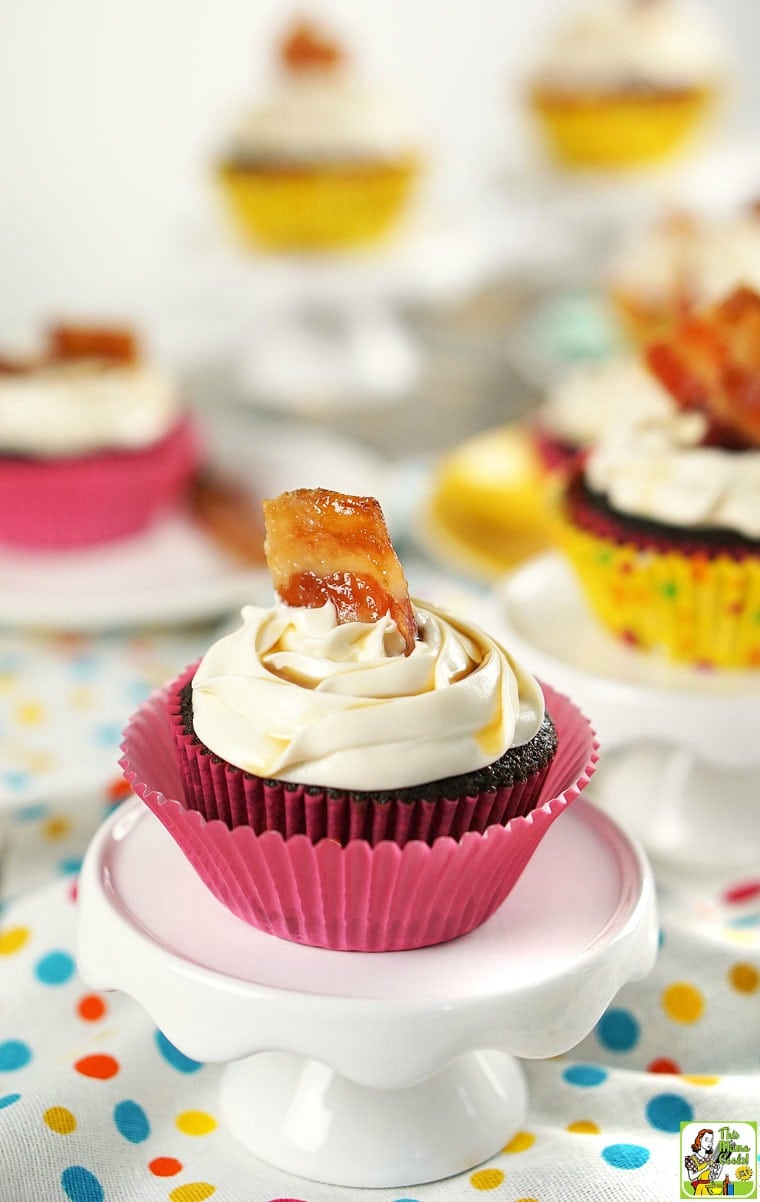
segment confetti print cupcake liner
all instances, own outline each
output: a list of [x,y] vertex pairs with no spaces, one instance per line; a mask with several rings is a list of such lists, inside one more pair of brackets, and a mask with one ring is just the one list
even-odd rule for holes
[[146,449],[134,451],[112,451],[63,459],[32,459],[0,457],[0,541],[29,549],[51,550],[86,546],[111,541],[139,532],[181,497],[199,463],[197,436],[188,418],[176,425],[160,442]]
[[401,159],[397,162],[316,165],[312,166],[225,164],[220,171],[220,184],[243,237],[257,245],[278,250],[321,250],[370,244],[383,236],[394,223],[407,201],[419,171],[417,161]]
[[458,839],[468,830],[484,831],[487,826],[529,813],[540,800],[550,763],[519,781],[495,790],[443,798],[396,799],[386,794],[382,800],[258,778],[216,757],[186,727],[180,696],[198,666],[192,665],[173,683],[168,692],[168,712],[183,779],[185,804],[190,809],[197,809],[207,820],[220,819],[231,827],[247,825],[258,834],[277,829],[286,839],[301,833],[315,843],[326,837],[344,845],[353,839],[364,839],[372,845],[390,839],[401,846],[415,838],[429,843],[445,834]]
[[543,786],[542,802],[526,816],[488,827],[484,833],[467,832],[458,840],[444,835],[430,844],[414,838],[402,847],[387,839],[372,846],[364,839],[353,840],[345,847],[327,837],[314,844],[305,834],[286,838],[274,830],[258,835],[249,825],[230,828],[218,819],[208,821],[197,811],[187,808],[168,710],[169,686],[152,695],[138,710],[126,728],[120,765],[132,788],[164,825],[212,893],[232,912],[255,927],[289,941],[337,950],[384,951],[416,948],[448,941],[478,927],[503,903],[553,822],[586,786],[597,761],[597,746],[591,726],[570,700],[546,687],[545,691],[560,741]]
[[743,668],[760,666],[760,556],[733,557],[709,547],[687,553],[662,546],[641,546],[574,526],[567,520],[559,528],[560,543],[573,566],[592,611],[609,631],[630,645],[647,650],[659,650],[674,661],[706,667]]

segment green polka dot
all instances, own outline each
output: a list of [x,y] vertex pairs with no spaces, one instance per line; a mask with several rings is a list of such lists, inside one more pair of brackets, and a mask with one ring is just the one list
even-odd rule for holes
[[678,586],[675,583],[671,582],[663,585],[661,591],[663,596],[667,599],[674,599],[678,596],[679,590]]

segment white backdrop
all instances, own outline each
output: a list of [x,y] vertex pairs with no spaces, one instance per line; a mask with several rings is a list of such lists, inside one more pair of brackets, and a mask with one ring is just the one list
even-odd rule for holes
[[[274,36],[293,12],[318,14],[341,34],[374,79],[390,83],[419,114],[429,133],[438,168],[434,184],[443,197],[457,202],[476,191],[506,158],[518,155],[525,139],[516,84],[521,64],[544,22],[570,0],[383,0],[329,0],[292,7],[275,0],[0,0],[0,336],[56,313],[140,314],[160,283],[179,241],[212,194],[206,167],[229,116],[266,81]],[[760,79],[755,67],[760,41],[759,0],[710,0],[725,30],[738,65],[735,118],[747,124],[760,109]]]

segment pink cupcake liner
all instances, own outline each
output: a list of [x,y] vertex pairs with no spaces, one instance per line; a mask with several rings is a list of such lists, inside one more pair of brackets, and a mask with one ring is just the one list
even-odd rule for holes
[[27,548],[51,549],[84,546],[115,540],[139,532],[182,496],[198,466],[200,458],[197,435],[191,419],[184,418],[159,442],[144,450],[116,451],[58,459],[35,459],[0,457],[0,541]]
[[257,778],[218,758],[186,731],[180,708],[180,692],[194,675],[197,664],[187,668],[168,690],[168,712],[183,779],[185,806],[199,811],[208,821],[220,819],[230,826],[248,825],[258,834],[277,829],[286,839],[302,833],[315,843],[326,837],[344,845],[354,839],[363,839],[373,845],[387,839],[402,845],[415,838],[429,842],[446,834],[458,839],[468,830],[484,831],[486,827],[527,813],[537,804],[548,767],[512,785],[467,796],[457,795],[447,798],[405,800],[358,798],[317,789]]
[[231,912],[260,930],[294,942],[339,950],[370,951],[406,950],[440,943],[470,932],[489,918],[507,897],[550,826],[587,785],[597,762],[598,746],[591,725],[569,699],[543,685],[545,697],[556,726],[559,744],[545,779],[539,805],[504,825],[492,824],[482,833],[469,830],[459,839],[444,835],[428,843],[416,838],[406,842],[353,840],[344,846],[327,837],[316,843],[302,833],[286,839],[278,830],[258,833],[248,825],[230,828],[220,819],[207,820],[199,811],[188,809],[168,711],[170,685],[151,696],[138,710],[126,728],[120,763],[129,784],[167,829],[208,888]]

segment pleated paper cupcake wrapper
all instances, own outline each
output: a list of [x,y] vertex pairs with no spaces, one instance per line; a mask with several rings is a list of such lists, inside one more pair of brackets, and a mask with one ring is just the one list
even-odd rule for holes
[[603,96],[582,94],[576,97],[536,89],[531,98],[533,111],[556,158],[565,164],[582,168],[623,169],[640,164],[654,163],[666,159],[680,149],[692,136],[708,114],[715,97],[711,85],[659,96],[655,93],[628,95],[623,92]]
[[419,171],[419,165],[414,160],[399,158],[398,162],[370,164],[337,164],[284,167],[226,164],[220,170],[220,182],[240,230],[246,238],[261,246],[284,250],[321,249],[368,244],[383,236],[396,220],[406,203]]
[[473,930],[490,917],[508,896],[548,829],[587,784],[597,761],[597,746],[591,726],[570,700],[546,687],[545,691],[560,741],[545,782],[543,803],[526,816],[488,827],[485,833],[468,832],[458,840],[444,836],[430,844],[414,839],[401,846],[389,840],[373,845],[356,839],[344,847],[328,838],[314,844],[305,834],[286,839],[276,830],[257,835],[248,825],[230,828],[220,820],[208,821],[197,811],[187,809],[167,706],[169,688],[157,692],[140,707],[126,728],[120,763],[129,784],[164,825],[211,892],[235,915],[261,930],[290,941],[337,950],[382,951],[410,949],[444,942]]
[[185,806],[197,810],[208,820],[220,819],[231,827],[247,825],[260,835],[267,830],[278,830],[286,839],[301,833],[315,843],[326,837],[343,845],[357,838],[373,844],[389,839],[402,846],[413,838],[430,842],[444,835],[459,838],[468,830],[484,831],[487,826],[529,813],[539,802],[549,766],[510,786],[471,795],[434,800],[416,800],[357,798],[349,795],[257,778],[217,758],[186,730],[180,710],[180,693],[195,672],[195,666],[188,668],[169,689],[168,711],[183,780]]
[[181,497],[199,463],[199,453],[196,434],[190,420],[183,420],[153,447],[136,451],[112,451],[63,459],[16,459],[0,457],[0,541],[29,549],[52,549],[94,545],[137,533]]
[[564,522],[561,528],[561,543],[575,570],[593,612],[607,629],[628,644],[648,650],[660,650],[674,661],[706,667],[739,668],[760,667],[760,556],[738,559],[706,549],[683,554],[675,549],[640,548],[631,543],[604,538]]

